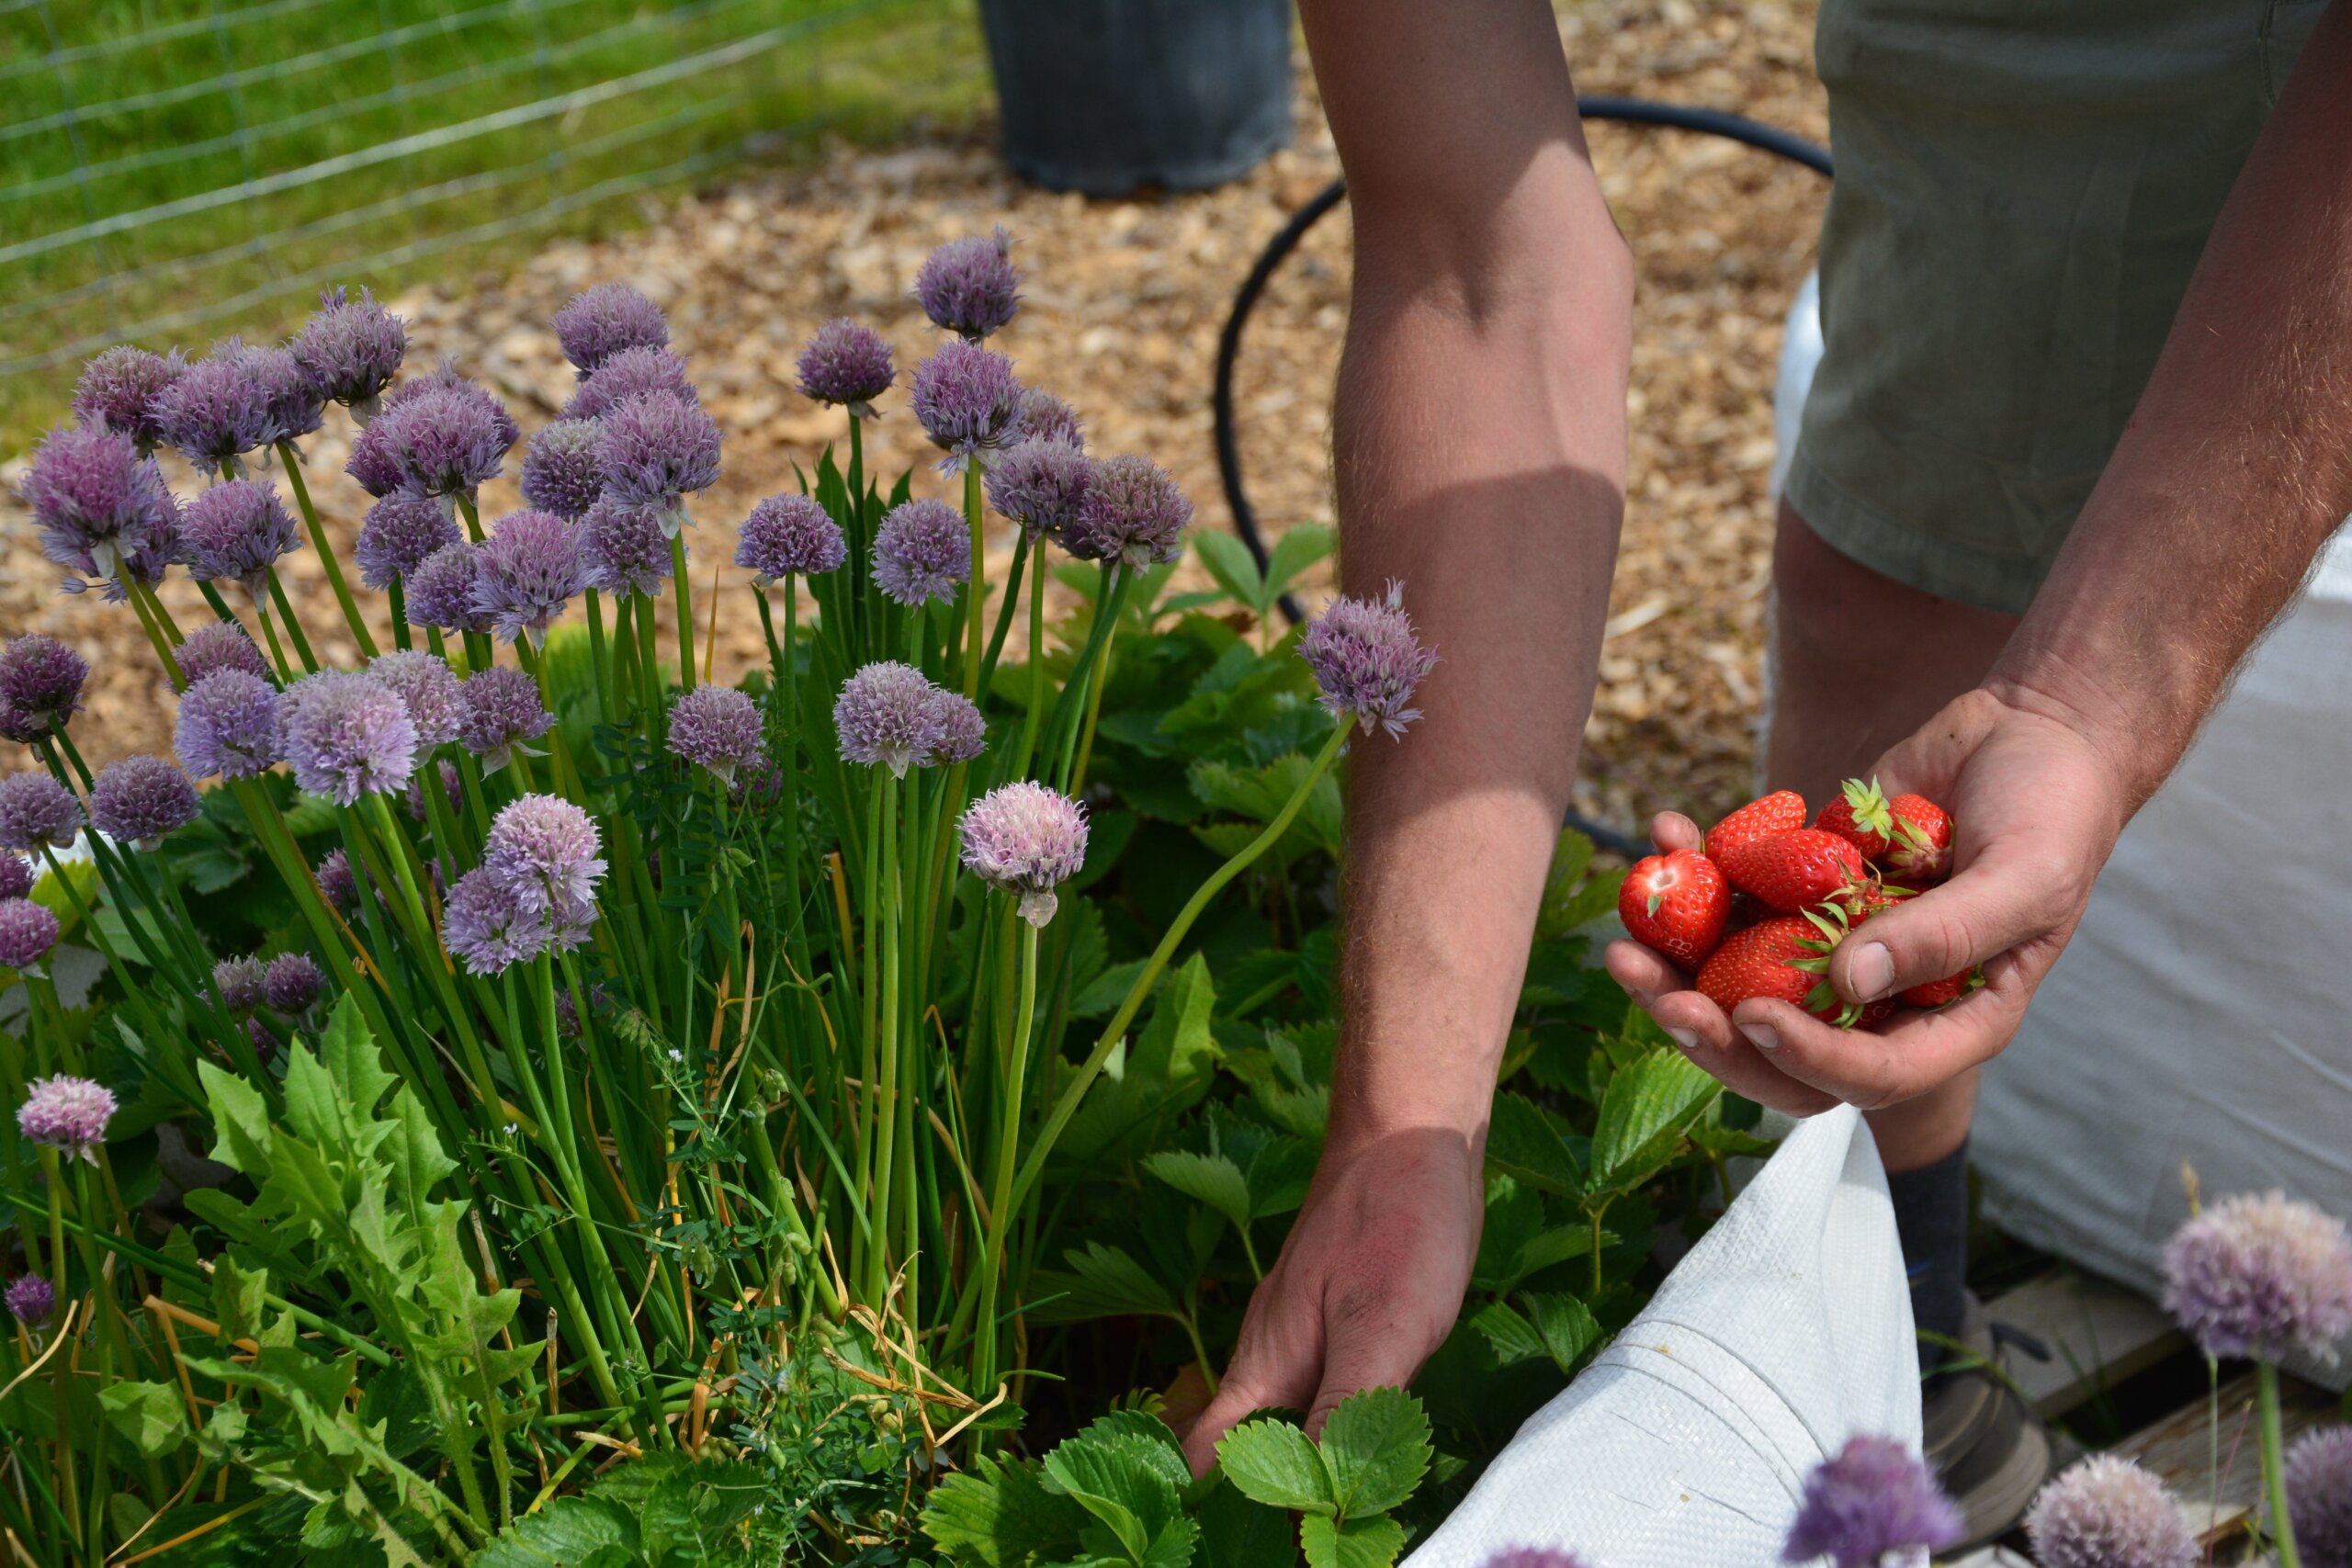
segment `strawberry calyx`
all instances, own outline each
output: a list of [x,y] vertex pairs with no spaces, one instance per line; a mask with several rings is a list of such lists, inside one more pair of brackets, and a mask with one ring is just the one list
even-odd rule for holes
[[1841,794],[1857,827],[1883,838],[1892,837],[1898,820],[1892,812],[1888,799],[1874,776],[1871,780],[1849,779],[1841,784]]
[[1798,912],[1820,935],[1799,942],[1809,956],[1786,961],[1789,968],[1821,977],[1804,1000],[1804,1009],[1842,1029],[1852,1029],[1864,1012],[1864,1004],[1847,1002],[1826,977],[1831,953],[1851,929],[1851,921],[1844,907],[1835,901]]

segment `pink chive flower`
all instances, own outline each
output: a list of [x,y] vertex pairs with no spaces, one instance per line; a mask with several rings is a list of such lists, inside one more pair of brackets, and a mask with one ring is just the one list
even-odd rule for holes
[[415,728],[419,747],[426,751],[457,739],[465,704],[459,679],[445,659],[423,649],[392,649],[379,656],[368,663],[368,672],[396,694],[403,703]]
[[32,892],[36,880],[32,863],[21,854],[0,852],[0,900],[27,897]]
[[330,908],[347,915],[358,906],[360,887],[344,850],[336,849],[325,855],[313,870],[320,896]]
[[202,810],[197,789],[181,768],[154,756],[132,756],[110,763],[98,773],[89,793],[90,821],[105,835],[143,852],[155,850],[168,835],[195,821]]
[[182,516],[181,535],[192,572],[201,580],[225,579],[235,581],[258,603],[266,592],[269,575],[278,558],[301,546],[297,526],[270,483],[245,479],[210,485],[187,505]]
[[353,551],[367,586],[382,592],[414,573],[426,559],[444,547],[463,541],[464,536],[457,522],[432,499],[413,491],[395,490],[373,504],[364,517]]
[[967,236],[942,243],[930,254],[918,273],[914,294],[933,324],[976,344],[1008,323],[1019,307],[1018,275],[1010,261],[1011,235],[1001,225],[989,236]]
[[326,976],[318,964],[304,953],[284,953],[271,959],[265,969],[264,996],[270,1009],[288,1016],[300,1016],[314,1006],[325,988]]
[[288,346],[326,400],[345,404],[358,423],[365,425],[380,408],[380,395],[397,375],[407,348],[405,322],[381,307],[366,288],[360,289],[356,300],[340,286],[321,292],[320,309],[309,318],[300,334]]
[[627,285],[615,282],[596,285],[574,296],[554,316],[552,324],[567,358],[577,367],[582,379],[612,356],[629,348],[664,345],[668,340],[668,327],[661,310],[646,296]]
[[107,429],[67,427],[51,431],[36,447],[20,489],[38,525],[46,558],[88,579],[112,580],[126,557],[148,548],[159,537],[176,539],[178,510],[153,459],[143,456],[130,434]]
[[970,543],[965,518],[956,509],[941,501],[928,498],[910,501],[891,509],[877,528],[872,549],[872,579],[884,595],[901,606],[914,609],[929,603],[949,603],[970,574]]
[[25,634],[0,645],[0,737],[28,744],[63,728],[70,718],[82,708],[82,692],[90,669],[80,654],[46,634]]
[[537,911],[592,904],[607,863],[598,853],[602,843],[594,820],[581,807],[554,795],[530,795],[517,799],[498,812],[485,843],[483,866],[508,885],[526,906]]
[[812,497],[786,492],[759,502],[741,529],[734,564],[753,571],[755,585],[763,590],[780,578],[826,573],[839,569],[846,560],[846,542],[841,528]]
[[1076,413],[1063,399],[1042,388],[1024,389],[1020,400],[1020,422],[1023,441],[1054,441],[1083,450],[1085,446],[1082,426]]
[[527,743],[542,737],[551,728],[555,720],[543,703],[536,682],[521,670],[494,665],[473,673],[461,683],[464,705],[458,739],[467,750],[482,760],[485,774],[494,773],[507,765],[516,751],[536,755]]
[[902,778],[910,767],[927,761],[944,739],[941,716],[931,697],[937,689],[918,669],[898,661],[879,661],[863,667],[846,681],[837,699],[832,716],[842,758],[856,764],[887,766]]
[[628,399],[640,395],[660,394],[673,396],[697,407],[700,400],[682,358],[665,348],[640,345],[616,353],[584,380],[561,410],[559,423],[595,423]]
[[267,771],[284,758],[284,729],[279,691],[266,681],[243,669],[220,669],[192,682],[182,695],[175,729],[174,747],[185,767],[196,777],[251,778]]
[[29,898],[19,896],[0,899],[0,966],[19,971],[33,971],[45,961],[58,940],[61,926],[53,911]]
[[2179,1506],[2160,1481],[2129,1459],[2102,1453],[2076,1464],[2043,1487],[2026,1517],[2025,1528],[2040,1568],[2189,1568],[2199,1560],[2199,1545]]
[[292,439],[318,431],[327,397],[289,348],[244,344],[233,338],[215,349],[216,355],[231,351],[245,375],[262,390],[267,423],[263,445]]
[[480,551],[473,596],[476,615],[489,617],[493,632],[508,642],[526,639],[535,649],[543,644],[547,629],[591,580],[575,525],[549,513],[526,509],[499,518]]
[[693,763],[706,768],[725,785],[732,783],[737,768],[758,755],[763,746],[763,724],[756,705],[748,695],[733,688],[704,683],[683,694],[670,710],[667,750]]
[[2352,1328],[2352,1245],[2340,1220],[2275,1192],[2227,1198],[2182,1225],[2165,1248],[2165,1306],[2210,1356],[2276,1362],[2294,1348],[2321,1352]]
[[299,787],[348,807],[365,794],[401,792],[414,771],[419,754],[418,730],[399,694],[369,673],[324,670],[300,681],[285,694],[283,724],[288,754]]
[[115,1097],[107,1089],[87,1078],[60,1075],[28,1084],[26,1100],[17,1111],[18,1131],[30,1142],[55,1149],[65,1158],[80,1158],[95,1166],[97,1148],[103,1144],[107,1125],[119,1106]]
[[958,693],[935,687],[929,700],[932,713],[939,736],[922,761],[926,766],[944,766],[970,761],[985,750],[986,723],[978,708]]
[[233,621],[211,620],[188,634],[174,653],[185,678],[191,684],[216,671],[229,669],[239,670],[266,680],[269,672],[263,656],[241,626]]
[[684,496],[707,489],[718,477],[721,438],[718,426],[695,403],[672,393],[645,393],[628,398],[602,417],[597,454],[606,492],[616,502],[650,508],[662,516],[665,536],[673,536],[684,521]]
[[1877,1568],[1889,1552],[1938,1550],[1955,1544],[1966,1533],[1962,1517],[1921,1461],[1904,1446],[1887,1438],[1861,1436],[1850,1438],[1839,1454],[1817,1466],[1805,1481],[1800,1506],[1784,1547],[1783,1561],[1795,1564],[1827,1556],[1837,1568]]
[[1018,912],[1034,926],[1042,927],[1052,919],[1057,908],[1057,888],[1083,867],[1089,834],[1087,818],[1080,804],[1035,781],[1020,780],[989,790],[967,808],[958,827],[964,865],[982,881],[1018,897]]
[[37,1274],[28,1274],[12,1280],[0,1295],[12,1315],[20,1323],[30,1325],[44,1322],[55,1309],[54,1288],[48,1280]]
[[443,928],[444,944],[473,975],[500,975],[514,964],[529,962],[548,950],[548,926],[543,912],[530,908],[514,887],[487,867],[479,867],[458,878],[445,901]]
[[592,421],[567,417],[548,425],[531,438],[522,467],[519,489],[527,505],[573,522],[584,517],[603,491],[603,480],[596,448],[598,428]]
[[0,778],[0,849],[28,852],[49,848],[64,849],[72,844],[83,825],[83,808],[74,794],[46,773],[28,771]]
[[653,596],[673,574],[673,560],[661,512],[601,496],[580,524],[582,558],[588,570],[591,585],[617,596],[633,593]]
[[1080,515],[1094,472],[1094,464],[1079,446],[1057,438],[1044,440],[1034,435],[1012,448],[985,478],[989,502],[999,513],[1021,525],[1034,543],[1047,537],[1062,543]]
[[411,624],[458,633],[488,633],[492,618],[478,606],[477,586],[481,575],[481,547],[460,538],[435,551],[408,574],[405,584],[405,610]]
[[519,430],[503,404],[485,389],[445,368],[443,373],[401,389],[361,433],[354,444],[345,471],[379,499],[398,487],[436,497],[471,497],[479,486],[499,474],[506,452],[519,437]]
[[974,461],[987,468],[1021,438],[1020,404],[1023,390],[1006,356],[967,342],[949,341],[917,368],[911,400],[915,414],[932,441],[948,454],[938,466],[944,472],[959,472]]
[[162,437],[156,405],[163,393],[185,373],[187,365],[177,350],[162,355],[127,344],[119,344],[104,351],[86,363],[76,385],[71,411],[79,423],[130,435],[142,455],[152,452]]
[[843,317],[824,322],[810,338],[797,361],[797,386],[802,394],[813,400],[846,407],[854,418],[876,418],[874,400],[890,389],[896,378],[890,347],[871,329]]
[[1168,473],[1146,457],[1129,455],[1093,461],[1084,488],[1062,530],[1059,541],[1069,553],[1080,559],[1121,560],[1130,571],[1174,559],[1181,551],[1181,534],[1192,520],[1192,506]]
[[2301,1558],[2311,1568],[2352,1568],[2352,1427],[2339,1425],[2313,1431],[2300,1438],[2290,1449],[2284,1462],[2289,1514]]
[[1409,705],[1415,690],[1438,661],[1438,656],[1419,642],[1413,624],[1403,608],[1401,584],[1392,581],[1383,601],[1341,597],[1301,637],[1296,649],[1315,674],[1325,709],[1344,723],[1352,718],[1368,736],[1377,726],[1397,739],[1419,716],[1419,710]]
[[277,429],[271,407],[271,390],[253,375],[241,342],[233,338],[215,345],[211,354],[191,366],[155,399],[155,419],[161,439],[200,468],[217,470],[233,467],[243,454],[269,443]]

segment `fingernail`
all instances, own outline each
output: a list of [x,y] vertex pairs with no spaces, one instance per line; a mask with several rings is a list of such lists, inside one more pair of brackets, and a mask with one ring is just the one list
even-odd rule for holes
[[1781,1041],[1777,1032],[1767,1024],[1742,1024],[1742,1031],[1750,1043],[1758,1050],[1769,1054],[1776,1052],[1780,1048]]
[[1695,1032],[1679,1029],[1670,1029],[1667,1032],[1679,1046],[1687,1053],[1696,1053],[1700,1044],[1700,1039]]
[[1851,982],[1860,999],[1866,1001],[1877,1000],[1892,990],[1894,980],[1893,961],[1888,949],[1881,942],[1871,942],[1863,946],[1857,953],[1849,970]]

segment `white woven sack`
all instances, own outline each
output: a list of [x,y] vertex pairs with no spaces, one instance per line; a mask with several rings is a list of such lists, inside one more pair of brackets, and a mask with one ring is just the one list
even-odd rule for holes
[[1568,1388],[1526,1424],[1446,1522],[1408,1558],[1408,1568],[1480,1568],[1494,1552],[1513,1546],[1569,1548],[1595,1568],[1763,1568],[1777,1563],[1807,1472],[1859,1432],[1892,1436],[1917,1449],[1920,1419],[1913,1318],[1885,1179],[1866,1124],[1848,1107],[1797,1125],[1725,1214],[1673,1271],[1647,1308]]

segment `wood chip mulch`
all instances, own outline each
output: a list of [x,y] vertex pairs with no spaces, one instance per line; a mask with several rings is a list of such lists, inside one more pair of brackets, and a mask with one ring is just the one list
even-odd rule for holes
[[[1340,171],[1310,80],[1302,71],[1295,141],[1240,183],[1211,192],[1096,202],[1019,183],[995,159],[985,129],[921,135],[887,151],[832,146],[797,168],[742,172],[724,185],[643,209],[641,225],[600,240],[555,243],[511,275],[454,280],[399,295],[418,369],[446,355],[506,396],[527,432],[551,417],[573,382],[546,321],[567,296],[592,282],[626,279],[661,302],[707,405],[727,433],[727,477],[698,502],[695,578],[707,606],[711,568],[731,553],[734,523],[846,427],[792,391],[792,360],[808,331],[827,316],[854,314],[886,333],[905,372],[937,341],[908,293],[917,265],[940,240],[1006,223],[1025,275],[1023,313],[1000,340],[1027,379],[1062,394],[1081,412],[1094,450],[1150,453],[1184,484],[1203,526],[1229,527],[1212,449],[1208,398],[1216,337],[1241,276],[1276,228]],[[1639,261],[1629,510],[1578,800],[1587,814],[1627,828],[1668,805],[1712,817],[1745,797],[1752,774],[1770,538],[1770,397],[1785,312],[1811,263],[1826,181],[1795,165],[1710,137],[1597,125],[1591,138],[1606,190]],[[1811,69],[1810,3],[1592,0],[1561,7],[1561,30],[1581,89],[1723,108],[1826,142],[1826,100]],[[1250,499],[1271,532],[1298,519],[1330,521],[1327,423],[1351,273],[1345,209],[1328,216],[1278,276],[1250,322],[1237,391]],[[79,646],[97,669],[76,734],[92,760],[169,748],[169,695],[130,617],[91,598],[61,597],[11,486],[1,509],[0,629],[49,631]],[[367,498],[341,473],[351,428],[334,410],[304,462],[333,530],[347,546]],[[873,431],[883,471],[919,465],[918,491],[950,495],[899,395]],[[352,657],[311,551],[288,562],[303,617],[323,658]],[[715,645],[722,677],[760,657],[760,637],[743,594],[727,593]],[[204,614],[192,587],[178,581],[167,597],[185,626]],[[485,517],[519,503],[510,479],[487,489]]]

